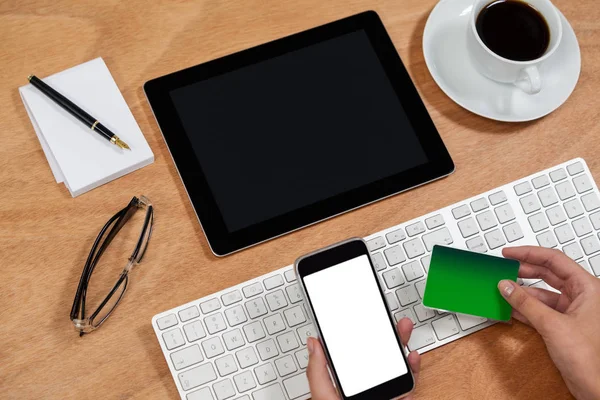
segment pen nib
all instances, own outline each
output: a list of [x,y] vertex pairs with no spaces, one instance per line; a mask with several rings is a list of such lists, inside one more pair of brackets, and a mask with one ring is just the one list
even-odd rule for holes
[[114,136],[112,141],[119,147],[122,149],[124,149],[131,150],[129,146],[123,141],[117,137],[115,136]]

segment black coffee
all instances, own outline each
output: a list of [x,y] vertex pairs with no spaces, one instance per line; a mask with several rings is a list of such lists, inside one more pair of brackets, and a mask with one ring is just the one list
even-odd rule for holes
[[529,61],[541,57],[547,50],[550,40],[550,30],[544,17],[532,6],[524,2],[516,0],[500,0],[492,2],[482,9],[476,20],[476,29],[481,39],[490,50],[502,57],[517,61]]

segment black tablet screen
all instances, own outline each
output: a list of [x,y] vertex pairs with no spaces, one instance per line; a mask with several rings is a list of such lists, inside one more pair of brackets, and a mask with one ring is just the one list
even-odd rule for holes
[[426,163],[428,159],[410,122],[364,30],[360,30],[173,90],[170,95],[229,231],[234,232]]

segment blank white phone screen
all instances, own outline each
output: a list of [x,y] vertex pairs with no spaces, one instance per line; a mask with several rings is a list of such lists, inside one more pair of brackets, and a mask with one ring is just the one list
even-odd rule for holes
[[380,293],[376,279],[372,271],[366,254],[304,277],[304,283],[324,340],[345,395],[349,397],[408,373],[407,368],[384,302]]

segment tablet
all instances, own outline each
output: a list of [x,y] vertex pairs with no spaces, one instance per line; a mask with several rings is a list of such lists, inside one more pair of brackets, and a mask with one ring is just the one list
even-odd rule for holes
[[450,174],[455,166],[377,13],[369,11],[299,33],[152,80],[144,84],[144,90],[214,255],[225,255]]

